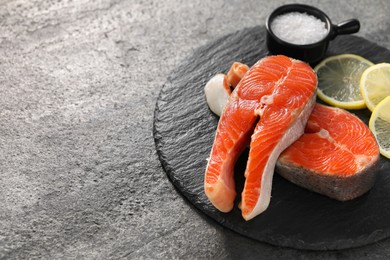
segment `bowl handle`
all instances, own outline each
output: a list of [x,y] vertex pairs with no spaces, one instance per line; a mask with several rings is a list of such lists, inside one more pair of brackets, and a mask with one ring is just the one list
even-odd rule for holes
[[333,40],[337,35],[348,34],[350,34],[358,32],[360,28],[360,24],[359,20],[355,19],[351,19],[342,22],[336,25],[333,25],[333,34],[331,39]]

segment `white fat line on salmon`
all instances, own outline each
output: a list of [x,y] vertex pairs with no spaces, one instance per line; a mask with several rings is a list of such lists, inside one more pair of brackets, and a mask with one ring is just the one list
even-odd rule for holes
[[369,162],[373,161],[373,157],[372,156],[362,155],[355,155],[355,161],[359,168],[359,171],[362,167],[363,169]]
[[264,111],[267,106],[268,105],[273,104],[274,98],[275,97],[271,94],[272,95],[265,95],[261,97],[258,108],[254,110],[255,114],[260,116],[261,117],[263,115]]
[[[254,110],[255,114],[260,116],[261,117],[263,115],[265,108],[269,105],[273,104],[274,100],[274,93],[271,94],[262,96],[259,102],[259,104],[258,108]],[[275,82],[275,87],[273,92],[277,91],[277,87],[283,84],[288,77],[290,73],[292,70],[293,66],[289,66],[291,67],[288,67],[285,75],[281,77],[278,81]],[[296,60],[292,60],[292,63],[296,63],[297,62]]]
[[334,141],[331,137],[328,131],[327,130],[322,128],[318,133],[318,134],[321,138],[328,139]]
[[[338,148],[342,150],[346,151],[351,154],[354,155],[355,161],[355,165],[359,167],[359,169],[363,167],[364,165],[368,165],[366,164],[373,159],[373,157],[362,154],[355,154],[351,151],[347,145],[336,142],[334,138],[332,137],[328,131],[322,128],[317,134],[322,138],[327,139],[334,145]],[[337,112],[339,112],[338,109]]]
[[284,82],[288,77],[294,66],[293,65],[293,64],[298,62],[298,61],[294,59],[290,59],[292,63],[291,66],[288,67],[286,72],[284,76],[280,77],[280,79],[279,80],[275,82],[274,87],[275,85],[275,89],[278,85],[279,86],[284,83]]

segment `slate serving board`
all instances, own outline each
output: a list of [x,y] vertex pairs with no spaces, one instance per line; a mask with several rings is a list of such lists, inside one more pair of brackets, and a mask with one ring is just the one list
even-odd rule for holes
[[[157,152],[167,175],[180,193],[197,208],[223,226],[245,236],[274,245],[313,250],[342,249],[365,245],[390,236],[390,160],[381,157],[378,178],[372,190],[360,198],[347,202],[339,202],[306,190],[291,183],[276,174],[273,181],[272,198],[268,209],[262,214],[248,222],[243,219],[237,205],[240,200],[238,195],[233,211],[226,213],[221,213],[210,204],[203,191],[203,177],[218,121],[218,117],[209,110],[205,100],[203,89],[207,81],[218,72],[226,73],[233,62],[238,60],[251,66],[259,59],[269,54],[265,44],[265,27],[259,26],[239,31],[221,38],[197,50],[174,71],[162,88],[155,108],[154,135]],[[375,63],[390,62],[390,51],[358,36],[340,36],[331,42],[328,54],[353,53],[363,56]],[[244,180],[243,175],[248,154],[246,150],[235,166],[235,170],[238,194],[242,189]],[[367,123],[370,115],[368,109],[353,112]]]

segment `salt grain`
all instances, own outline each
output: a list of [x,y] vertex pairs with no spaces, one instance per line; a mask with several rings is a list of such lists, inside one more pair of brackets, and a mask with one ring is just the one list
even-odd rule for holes
[[319,41],[325,37],[328,32],[326,28],[325,23],[319,19],[313,16],[306,13],[290,12],[276,17],[271,24],[271,29],[274,34],[279,38],[285,41],[290,43],[302,45],[314,43]]

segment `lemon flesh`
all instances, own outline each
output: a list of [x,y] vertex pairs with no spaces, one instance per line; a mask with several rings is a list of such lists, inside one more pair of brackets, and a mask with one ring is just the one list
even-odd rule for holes
[[380,149],[380,153],[384,156],[390,159],[390,95],[382,100],[375,108],[371,116],[369,123],[369,127],[376,139],[378,143]]
[[360,90],[363,97],[368,108],[372,111],[375,109],[376,105],[380,103],[383,99],[390,95],[390,63],[380,63],[368,68],[362,75],[360,83]]
[[327,58],[317,65],[314,69],[316,71],[318,79],[318,89],[317,93],[319,98],[329,104],[338,107],[348,109],[361,109],[366,107],[364,99],[360,91],[360,80],[362,75],[365,70],[374,64],[360,56],[352,54],[341,54],[343,55],[338,55]]

